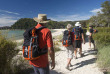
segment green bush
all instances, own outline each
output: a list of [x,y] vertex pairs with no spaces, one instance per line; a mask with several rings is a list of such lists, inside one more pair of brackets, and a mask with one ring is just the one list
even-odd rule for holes
[[85,39],[86,37],[87,28],[83,28],[84,36]]
[[110,45],[108,46],[106,46],[100,49],[97,57],[98,57],[97,62],[99,67],[103,69],[107,69],[105,70],[110,72],[110,56],[109,58],[110,54]]
[[16,46],[16,43],[12,42],[13,41],[8,40],[4,37],[1,35],[1,32],[0,35],[0,74],[12,74],[12,72],[11,67],[10,69],[12,58],[19,52],[17,51],[14,50]]
[[93,37],[96,42],[96,47],[101,48],[110,44],[110,28],[106,28],[102,27],[103,28],[96,28],[98,31],[98,33],[95,33],[93,36]]
[[98,32],[103,33],[110,33],[110,28],[108,27],[97,27],[99,28],[94,28],[98,30]]
[[104,32],[100,33],[97,33],[93,35],[94,40],[95,40],[97,45],[101,45],[106,46],[110,44],[110,33]]
[[31,65],[29,65],[29,61],[24,59],[22,56],[17,55],[17,56],[14,57],[11,63],[11,67],[14,74],[31,74],[29,73],[33,71],[33,69]]
[[105,70],[110,72],[110,60],[109,55],[110,57],[110,51],[109,53],[110,49],[110,28],[96,28],[98,31],[98,33],[95,33],[93,36],[93,37],[96,42],[96,46],[99,52],[98,51],[97,58],[97,62],[99,67]]

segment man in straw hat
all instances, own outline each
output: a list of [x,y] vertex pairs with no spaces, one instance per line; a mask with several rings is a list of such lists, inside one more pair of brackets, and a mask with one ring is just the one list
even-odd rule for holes
[[74,27],[72,32],[74,33],[74,38],[75,42],[74,40],[75,44],[74,42],[75,46],[74,55],[76,56],[74,56],[76,60],[77,58],[77,52],[79,47],[79,50],[80,56],[81,58],[83,54],[82,53],[82,39],[85,45],[85,43],[83,31],[82,27],[81,29],[81,25],[78,21],[77,23],[76,21],[75,28]]
[[[55,65],[55,59],[53,45],[52,37],[51,32],[48,28],[44,28],[39,31],[38,32],[39,40],[38,38],[39,46],[41,49],[46,46],[47,49],[49,53],[50,57],[52,61],[51,64],[51,68],[54,69]],[[36,60],[29,61],[31,62],[29,63],[33,66],[35,73],[36,74],[50,74],[49,71],[49,67],[48,56],[48,52],[47,54],[41,55],[40,58],[39,58]],[[35,26],[36,30],[38,28],[47,25],[45,24],[49,22],[49,20],[47,18],[46,14],[38,14],[38,18],[34,17],[36,18],[32,18],[37,22],[39,23]]]
[[[73,57],[74,48],[73,50],[74,45],[73,47],[74,43],[73,45],[74,41],[74,35],[71,30],[72,29],[72,25],[70,24],[67,25],[67,30],[64,31],[62,43],[64,47],[65,46],[65,48],[67,52],[67,64],[66,69],[70,70],[71,62],[72,59]],[[67,44],[65,44],[65,43],[66,43]]]

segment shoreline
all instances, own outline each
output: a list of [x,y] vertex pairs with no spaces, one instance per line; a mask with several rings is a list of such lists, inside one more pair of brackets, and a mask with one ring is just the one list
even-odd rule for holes
[[[56,31],[52,33],[52,37],[57,36],[63,34],[63,31],[67,30],[65,29],[52,29],[52,30]],[[20,43],[21,41],[22,43],[24,39],[17,39],[19,40],[14,40],[14,42]]]

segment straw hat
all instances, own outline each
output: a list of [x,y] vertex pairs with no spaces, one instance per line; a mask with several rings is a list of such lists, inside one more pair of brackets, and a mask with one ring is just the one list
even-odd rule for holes
[[82,25],[78,22],[76,22],[75,26],[80,26]]
[[67,27],[67,29],[71,29],[73,26],[70,24],[68,24]]
[[48,23],[50,19],[47,19],[47,15],[45,14],[38,14],[38,19],[37,17],[33,18],[36,22],[41,23]]

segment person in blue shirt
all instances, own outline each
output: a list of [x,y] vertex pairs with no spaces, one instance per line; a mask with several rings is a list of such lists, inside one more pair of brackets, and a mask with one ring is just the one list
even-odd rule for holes
[[77,51],[79,47],[80,58],[81,57],[83,56],[82,51],[82,41],[83,41],[85,45],[84,35],[82,27],[81,29],[81,24],[78,22],[76,22],[75,26],[72,31],[74,34],[74,41],[75,39],[74,43],[75,41],[74,45],[75,43],[74,47],[75,47],[74,53],[75,57],[74,55],[75,59],[77,59]]

